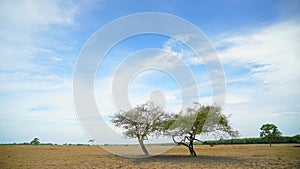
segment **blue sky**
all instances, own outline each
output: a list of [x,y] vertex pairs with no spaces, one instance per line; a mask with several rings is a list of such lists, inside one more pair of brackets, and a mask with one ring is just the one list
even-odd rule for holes
[[[86,143],[90,139],[80,126],[73,103],[72,84],[76,62],[85,43],[97,30],[112,21],[126,15],[142,12],[160,12],[167,13],[181,17],[195,25],[204,33],[215,48],[224,69],[226,80],[226,104],[224,108],[224,112],[231,115],[231,123],[233,127],[240,131],[242,137],[258,137],[260,126],[265,123],[275,123],[284,135],[294,135],[300,133],[300,89],[300,16],[300,1],[295,0],[287,1],[170,1],[108,1],[104,0],[80,1],[0,1],[0,55],[1,59],[0,66],[0,143],[23,142],[29,142],[35,137],[40,138],[42,142],[69,143]],[[166,37],[148,34],[129,38],[116,45],[107,55],[99,67],[95,81],[95,95],[98,107],[103,117],[107,119],[114,111],[111,101],[105,96],[110,96],[111,81],[118,65],[127,57],[137,51],[148,48],[157,48],[166,50],[181,57],[196,76],[197,85],[200,91],[200,103],[210,104],[212,94],[210,80],[203,65],[197,59],[187,59],[191,52],[185,46]],[[152,90],[158,89],[164,92],[167,102],[168,110],[175,111],[179,109],[178,105],[180,94],[174,80],[162,72],[158,71],[144,72],[137,76],[132,82],[129,89],[129,97],[133,105],[149,98]]]

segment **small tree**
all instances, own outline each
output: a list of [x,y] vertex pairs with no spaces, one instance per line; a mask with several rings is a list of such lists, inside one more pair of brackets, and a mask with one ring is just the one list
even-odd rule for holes
[[[174,143],[188,147],[191,156],[197,156],[197,155],[194,149],[194,141],[203,142],[196,138],[197,135],[205,133],[217,132],[221,135],[227,134],[233,137],[238,136],[238,132],[233,130],[228,123],[228,117],[227,117],[221,113],[221,108],[215,105],[213,106],[205,106],[198,104],[200,103],[195,103],[195,106],[192,108],[187,108],[187,111],[178,115],[175,115],[175,119],[171,119],[172,123],[171,125],[170,122],[166,128],[168,128],[167,133],[172,136]],[[176,141],[175,136],[178,139],[179,136],[179,141]]]
[[115,126],[124,128],[125,130],[124,135],[130,138],[137,138],[142,150],[146,156],[149,156],[149,153],[146,148],[144,144],[144,140],[148,140],[148,136],[157,135],[159,135],[162,127],[163,129],[163,123],[162,123],[166,117],[168,117],[167,113],[164,112],[161,107],[155,105],[151,102],[147,102],[147,103],[140,105],[137,106],[131,110],[123,112],[118,113],[114,115],[111,121]]
[[40,143],[38,138],[34,138],[30,143],[32,145],[39,145]]
[[95,141],[95,139],[90,139],[88,142],[92,145]]
[[270,148],[271,146],[271,142],[275,141],[277,139],[281,136],[281,132],[278,129],[276,125],[272,124],[265,124],[261,126],[260,131],[261,129],[260,136],[261,137],[265,139],[269,142]]

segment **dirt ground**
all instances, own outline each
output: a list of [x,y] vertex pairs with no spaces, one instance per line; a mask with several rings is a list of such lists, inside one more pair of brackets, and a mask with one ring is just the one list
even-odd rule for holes
[[105,151],[99,146],[22,146],[18,145],[10,146],[0,146],[0,169],[11,168],[146,168],[217,168],[300,168],[300,145],[290,144],[278,144],[271,147],[271,148],[267,145],[218,145],[213,147],[207,146],[198,146],[195,148],[198,155],[197,157],[190,157],[188,154],[188,148],[181,146],[177,146],[168,151],[163,154],[146,158],[127,158],[115,155]]

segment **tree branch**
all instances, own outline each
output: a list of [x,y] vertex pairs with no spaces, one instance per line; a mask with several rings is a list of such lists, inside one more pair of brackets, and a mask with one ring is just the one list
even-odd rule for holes
[[179,145],[183,145],[187,147],[189,147],[189,145],[185,143],[185,138],[183,139],[179,142],[178,143],[175,139],[175,136],[172,136],[173,141],[174,143]]

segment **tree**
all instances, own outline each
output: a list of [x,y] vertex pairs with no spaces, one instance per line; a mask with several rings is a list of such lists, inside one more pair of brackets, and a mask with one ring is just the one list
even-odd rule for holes
[[272,124],[265,124],[261,126],[260,131],[261,129],[260,136],[261,137],[265,139],[269,142],[270,148],[271,146],[271,142],[275,141],[275,140],[281,136],[281,132],[278,129],[276,125]]
[[95,141],[95,139],[90,139],[88,142],[92,145]]
[[39,145],[40,143],[38,138],[34,138],[30,143],[32,145]]
[[168,117],[168,114],[164,112],[162,108],[153,104],[152,102],[147,102],[147,103],[140,105],[139,105],[132,109],[128,111],[126,111],[120,112],[114,115],[111,121],[116,127],[121,127],[125,129],[124,133],[123,134],[128,137],[131,138],[137,138],[142,150],[146,156],[149,156],[149,153],[146,148],[144,144],[144,140],[148,140],[148,136],[154,136],[154,135],[158,136],[161,132],[164,125],[163,124],[164,119]]
[[[200,103],[195,103],[193,108],[187,108],[186,112],[174,116],[174,119],[171,120],[172,124],[169,123],[166,128],[167,134],[172,136],[174,143],[188,147],[191,156],[197,156],[197,155],[194,149],[194,141],[202,142],[196,136],[201,134],[214,132],[215,134],[224,135],[228,135],[234,137],[238,136],[238,132],[233,130],[228,123],[228,117],[221,113],[221,108],[215,105],[213,106],[205,106],[198,104]],[[179,139],[179,141],[175,141]]]

